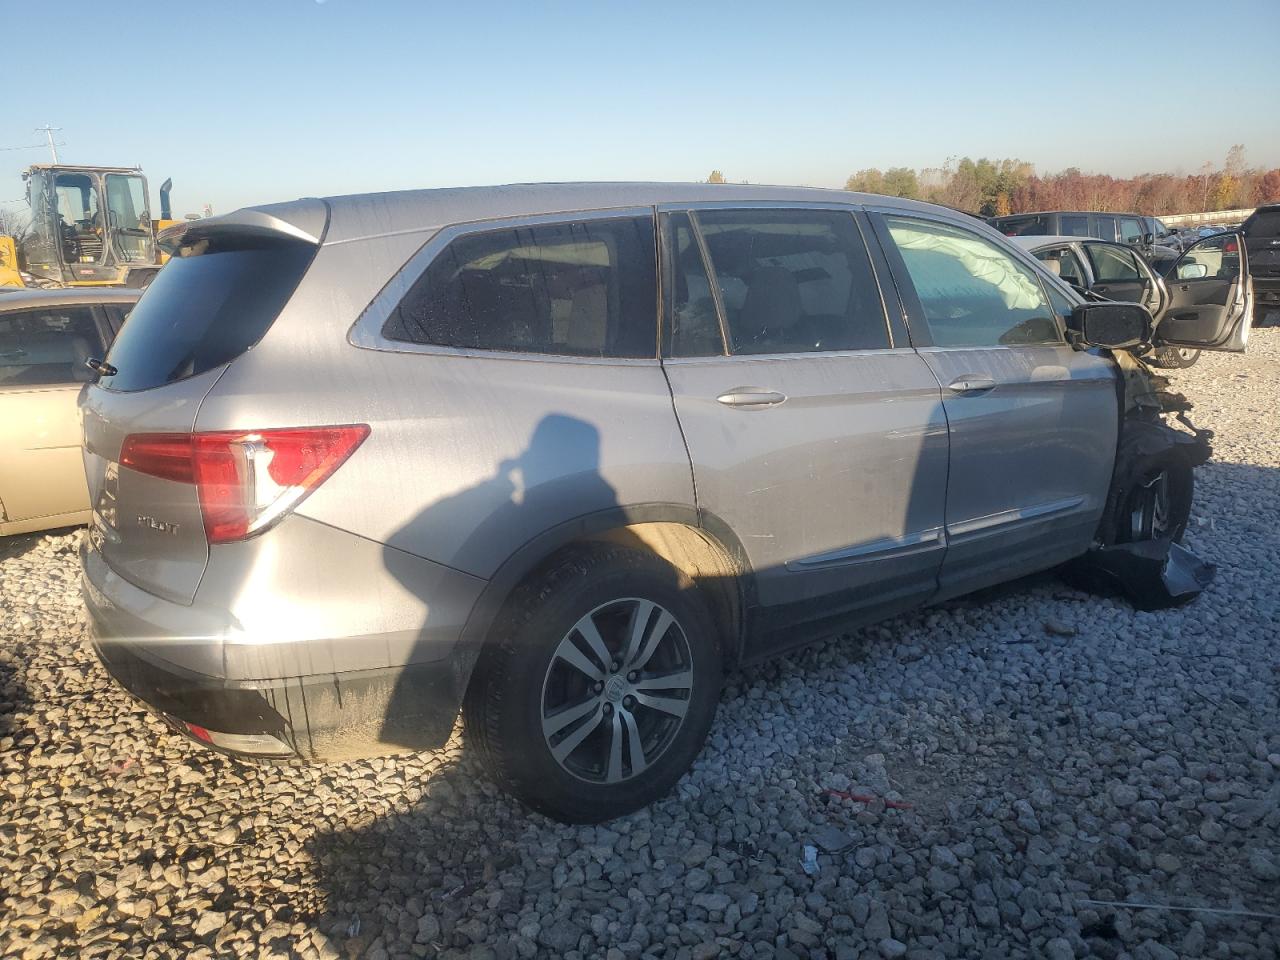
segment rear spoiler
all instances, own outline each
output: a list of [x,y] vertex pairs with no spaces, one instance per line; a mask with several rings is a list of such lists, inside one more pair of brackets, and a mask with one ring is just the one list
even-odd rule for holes
[[157,235],[157,243],[167,253],[174,256],[180,247],[187,246],[204,238],[230,234],[287,237],[317,245],[321,244],[328,225],[329,207],[323,200],[310,198],[286,203],[241,209],[229,214],[208,218],[181,222],[162,229]]

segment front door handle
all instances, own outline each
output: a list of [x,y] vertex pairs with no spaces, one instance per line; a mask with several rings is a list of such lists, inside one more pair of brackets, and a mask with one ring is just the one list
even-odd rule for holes
[[776,405],[783,402],[787,399],[785,394],[764,388],[749,386],[741,386],[730,389],[716,398],[722,404],[734,407],[760,407]]
[[948,390],[958,394],[974,394],[989,391],[997,385],[992,378],[970,375],[965,375],[954,380],[948,384]]

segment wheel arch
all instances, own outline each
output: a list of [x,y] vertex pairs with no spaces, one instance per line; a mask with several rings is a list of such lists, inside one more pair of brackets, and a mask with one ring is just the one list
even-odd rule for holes
[[453,660],[457,689],[464,692],[494,623],[510,595],[526,579],[570,551],[601,543],[621,544],[656,555],[673,566],[702,592],[708,603],[726,668],[740,661],[746,632],[747,612],[754,604],[750,567],[739,539],[721,519],[685,504],[653,503],[600,510],[552,527],[521,546],[499,567],[480,595],[464,628]]

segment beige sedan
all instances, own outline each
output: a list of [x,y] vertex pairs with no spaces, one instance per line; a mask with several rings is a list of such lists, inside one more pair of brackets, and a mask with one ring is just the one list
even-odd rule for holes
[[0,536],[88,522],[90,510],[81,452],[81,438],[76,402],[81,387],[96,376],[84,363],[90,357],[100,358],[142,291],[134,289],[106,288],[76,288],[52,290],[21,290],[0,293]]

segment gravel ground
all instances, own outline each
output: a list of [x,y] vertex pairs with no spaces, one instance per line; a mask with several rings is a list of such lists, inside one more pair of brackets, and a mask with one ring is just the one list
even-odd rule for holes
[[[1196,603],[1179,611],[1139,614],[1121,602],[1084,597],[1048,575],[880,625],[730,678],[709,745],[675,796],[607,827],[564,827],[528,813],[490,786],[459,736],[441,754],[325,766],[240,764],[180,740],[121,693],[84,649],[74,549],[79,534],[13,538],[0,546],[0,956],[486,957],[1029,957],[1277,957],[1280,947],[1280,601],[1280,329],[1256,330],[1247,358],[1210,356],[1172,378],[1197,403],[1196,420],[1217,430],[1215,459],[1200,471],[1189,545],[1220,567],[1216,583]],[[801,866],[807,844],[819,849],[810,873]]]

